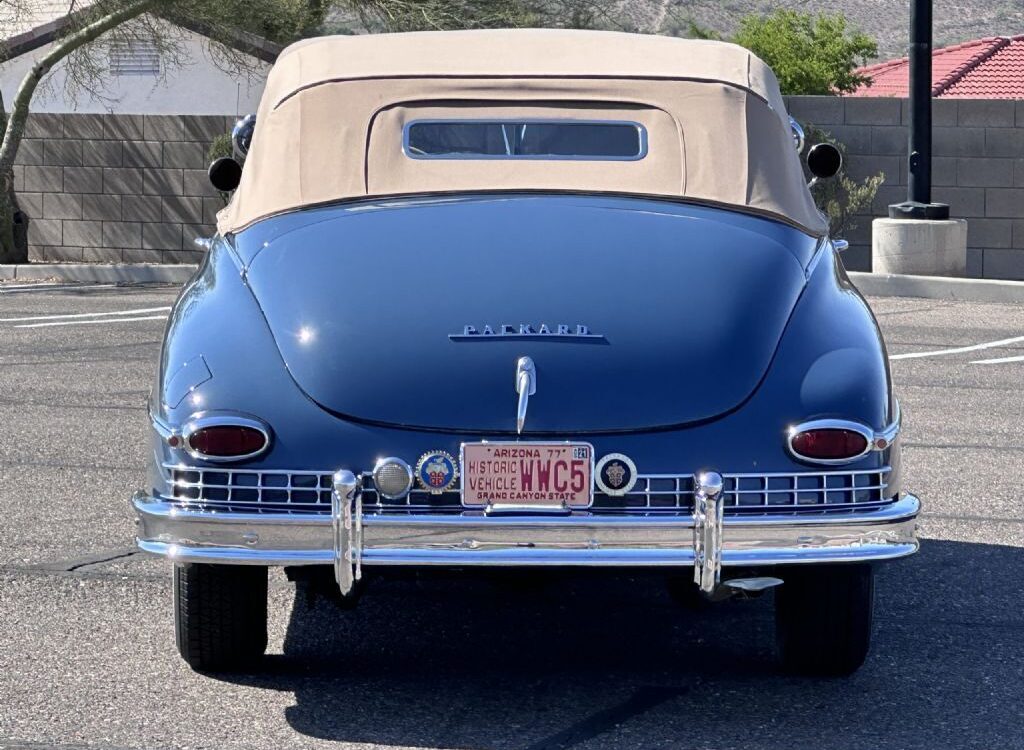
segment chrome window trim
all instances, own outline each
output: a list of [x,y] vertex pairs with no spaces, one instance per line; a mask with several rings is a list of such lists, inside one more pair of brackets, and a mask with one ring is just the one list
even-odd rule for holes
[[[648,152],[648,135],[645,126],[638,122],[628,120],[524,117],[520,118],[454,118],[428,118],[409,121],[403,126],[402,147],[403,154],[410,159],[421,160],[525,161],[638,161],[644,159]],[[637,131],[639,136],[639,152],[632,156],[568,155],[498,155],[476,154],[450,154],[440,155],[418,154],[412,152],[409,143],[409,132],[412,126],[420,124],[444,124],[448,123],[469,124],[511,124],[525,122],[530,123],[547,124],[617,125],[634,127]]]
[[[248,415],[219,412],[199,412],[188,419],[181,430],[181,445],[187,454],[193,458],[213,463],[230,463],[248,460],[263,454],[269,448],[271,441],[271,432],[269,426],[258,418]],[[200,430],[215,426],[244,427],[254,429],[260,432],[264,438],[264,444],[259,450],[236,456],[214,456],[205,454],[193,448],[190,441],[193,434]]]
[[[857,421],[830,418],[811,420],[790,426],[786,432],[786,447],[791,456],[802,462],[823,465],[842,465],[856,462],[872,452],[889,449],[901,430],[902,415],[898,399],[893,398],[893,421],[879,432]],[[832,429],[853,431],[863,436],[866,441],[866,447],[862,452],[852,457],[837,459],[822,459],[805,456],[796,451],[793,446],[793,440],[799,433],[822,429]]]

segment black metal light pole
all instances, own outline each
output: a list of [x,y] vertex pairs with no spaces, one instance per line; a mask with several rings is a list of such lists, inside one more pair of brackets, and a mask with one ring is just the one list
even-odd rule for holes
[[949,205],[933,203],[931,199],[932,109],[932,0],[911,0],[910,11],[909,82],[909,147],[908,194],[907,201],[889,206],[889,218],[924,219],[949,219]]

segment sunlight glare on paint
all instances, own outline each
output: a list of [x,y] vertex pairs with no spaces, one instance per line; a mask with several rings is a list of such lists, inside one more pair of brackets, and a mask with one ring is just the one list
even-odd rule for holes
[[308,326],[304,326],[299,330],[298,337],[299,343],[305,345],[312,343],[315,338],[315,334],[312,328]]

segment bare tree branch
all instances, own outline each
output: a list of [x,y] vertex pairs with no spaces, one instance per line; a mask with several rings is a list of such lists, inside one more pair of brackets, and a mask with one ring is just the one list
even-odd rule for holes
[[92,21],[52,46],[49,51],[36,61],[23,79],[15,95],[9,115],[6,119],[3,140],[0,146],[0,203],[0,261],[23,260],[24,251],[15,240],[15,217],[17,210],[13,187],[13,164],[23,135],[32,97],[40,82],[53,66],[74,50],[96,39],[107,31],[144,12],[155,4],[158,0],[136,0]]
[[12,104],[10,115],[0,150],[0,171],[7,171],[13,166],[15,154],[22,135],[29,110],[31,99],[39,83],[52,67],[74,50],[94,40],[107,31],[153,7],[159,0],[135,0],[79,29],[52,47],[48,52],[35,62],[20,84]]

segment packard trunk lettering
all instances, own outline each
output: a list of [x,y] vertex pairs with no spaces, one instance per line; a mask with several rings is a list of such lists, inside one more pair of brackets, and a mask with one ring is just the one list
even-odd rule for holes
[[578,323],[574,325],[542,323],[538,324],[520,323],[515,325],[511,324],[503,324],[495,325],[487,324],[480,326],[469,324],[465,325],[462,332],[449,334],[449,339],[453,341],[522,340],[546,340],[584,342],[605,341],[605,336],[593,333],[587,325]]

